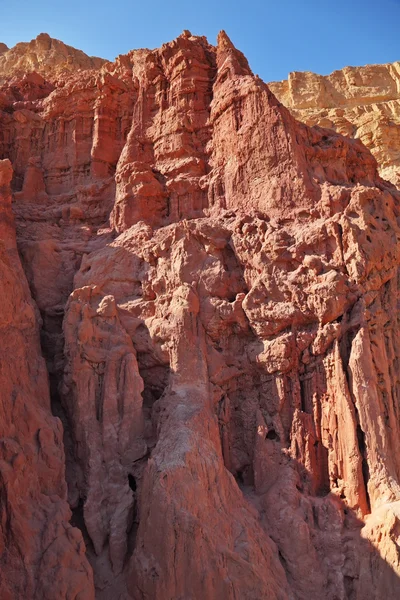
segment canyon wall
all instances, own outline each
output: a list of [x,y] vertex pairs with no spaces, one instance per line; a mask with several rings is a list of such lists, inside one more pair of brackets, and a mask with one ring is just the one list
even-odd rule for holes
[[327,76],[323,76],[308,72],[291,72],[287,81],[269,83],[269,87],[275,95],[292,113],[296,118],[312,126],[317,125],[333,129],[341,134],[361,140],[376,158],[381,176],[399,187],[400,180],[400,62],[381,65],[369,65],[362,67],[346,67]]
[[1,416],[0,459],[0,566],[1,570],[0,597],[5,600],[20,598],[75,598],[80,600],[94,598],[92,571],[85,556],[85,547],[81,532],[70,525],[71,512],[67,503],[67,488],[65,480],[62,422],[51,414],[47,371],[40,351],[38,326],[40,319],[36,306],[32,301],[28,286],[17,251],[14,220],[12,213],[10,183],[13,169],[9,160],[1,160],[0,165],[0,283],[1,307],[0,330],[0,370],[1,380],[0,403]]
[[[223,31],[216,47],[187,31],[157,50],[136,50],[109,63],[85,56],[45,36],[0,55],[0,141],[3,243],[11,245],[4,255],[8,326],[13,328],[11,351],[5,348],[0,379],[9,447],[5,462],[2,515],[3,561],[12,560],[12,570],[3,569],[4,597],[115,600],[216,599],[277,600],[396,600],[400,593],[399,540],[400,531],[399,366],[398,276],[400,260],[400,191],[379,176],[375,159],[361,141],[296,121],[252,70]],[[31,484],[13,496],[27,462]],[[34,70],[39,46],[45,70]],[[35,550],[25,549],[25,535]],[[15,393],[22,395],[16,410]]]

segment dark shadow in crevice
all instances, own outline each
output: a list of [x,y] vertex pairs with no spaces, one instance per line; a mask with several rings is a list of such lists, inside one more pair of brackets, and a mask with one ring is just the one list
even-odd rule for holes
[[74,508],[71,508],[72,516],[70,522],[72,526],[77,528],[81,531],[85,544],[87,553],[91,554],[95,554],[93,543],[88,533],[84,518],[84,499],[80,497],[78,505]]
[[276,431],[274,429],[270,429],[266,435],[265,439],[271,440],[279,442],[280,440],[280,438]]
[[253,466],[249,464],[245,465],[239,470],[235,473],[235,478],[240,488],[254,486],[254,475]]
[[136,492],[137,488],[137,484],[136,479],[132,474],[128,474],[128,481],[130,489],[134,492]]
[[[358,421],[356,431],[358,445],[362,459],[362,473],[366,494],[366,498],[369,512],[371,509],[371,504],[370,497],[368,491],[368,484],[370,477],[370,472],[368,463],[367,458],[367,454],[365,438],[365,434],[360,425]],[[357,421],[359,420],[358,410],[356,411]]]

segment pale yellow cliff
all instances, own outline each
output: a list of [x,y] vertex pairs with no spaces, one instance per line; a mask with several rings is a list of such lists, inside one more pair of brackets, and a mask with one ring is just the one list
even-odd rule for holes
[[370,65],[362,67],[346,67],[327,76],[323,76],[309,72],[291,72],[287,80],[268,84],[271,90],[296,118],[308,124],[331,128],[342,134],[359,139],[371,150],[378,163],[381,176],[398,186],[400,185],[400,62],[381,65]]
[[74,71],[81,69],[98,69],[107,61],[97,57],[91,57],[87,55],[82,51],[74,48],[63,43],[62,41],[51,38],[48,34],[42,33],[30,42],[23,42],[17,44],[9,50],[5,44],[0,43],[0,82],[13,76],[33,72],[43,75],[48,79],[58,75],[63,72]]

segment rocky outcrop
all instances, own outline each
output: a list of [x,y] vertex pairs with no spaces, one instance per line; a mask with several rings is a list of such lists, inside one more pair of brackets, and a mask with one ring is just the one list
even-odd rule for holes
[[317,125],[333,129],[341,134],[361,140],[376,158],[381,176],[399,187],[400,180],[400,63],[396,62],[383,65],[368,65],[364,67],[346,67],[327,76],[322,76],[309,72],[296,72],[290,73],[287,81],[270,83],[269,87],[276,96],[292,113],[296,118],[310,125]]
[[10,78],[18,76],[24,77],[32,72],[42,75],[47,79],[55,79],[73,71],[87,69],[98,69],[107,61],[97,57],[89,57],[83,52],[52,38],[47,33],[42,33],[29,43],[22,42],[10,49],[4,44],[0,44],[0,83]]
[[[371,189],[355,190],[352,198],[321,226],[320,221],[299,230],[261,218],[222,214],[219,220],[201,219],[153,231],[141,224],[131,227],[109,247],[91,255],[76,279],[77,287],[100,286],[105,296],[114,295],[123,323],[139,353],[146,390],[153,391],[147,369],[168,366],[172,375],[160,399],[154,388],[151,414],[157,442],[139,484],[139,524],[129,579],[135,597],[162,597],[162,590],[168,590],[168,597],[232,597],[239,590],[243,597],[348,598],[362,590],[365,598],[379,598],[382,588],[394,599],[398,589],[398,573],[375,556],[361,534],[364,517],[372,511],[367,523],[373,523],[384,504],[394,513],[399,494],[395,431],[398,425],[392,383],[382,386],[376,360],[391,364],[386,349],[396,342],[393,327],[377,327],[376,314],[388,324],[395,313],[386,303],[397,258],[397,249],[390,260],[385,248],[391,245],[396,211],[389,199],[390,239],[382,239],[382,254],[370,247],[370,255],[387,262],[386,283],[376,283],[366,255],[361,261],[351,219],[369,219],[379,208]],[[270,549],[274,540],[291,587],[277,591],[273,579],[284,580],[269,557],[269,567],[257,557],[257,548]],[[395,553],[396,516],[390,524],[377,518],[391,551]],[[261,531],[251,518],[254,508],[261,514]],[[248,502],[238,511],[238,488]],[[344,265],[361,267],[350,279]],[[282,241],[281,255],[275,256],[277,237]],[[234,530],[242,543],[228,542]],[[155,345],[143,344],[144,330]],[[233,489],[224,466],[236,479]],[[117,264],[119,270],[114,282],[110,275]],[[227,555],[231,558],[219,565],[218,557]],[[229,571],[232,559],[236,576]],[[120,274],[126,273],[121,287]]]
[[[397,281],[400,258],[399,191],[378,176],[376,161],[362,143],[329,130],[298,123],[249,67],[245,58],[222,31],[216,47],[187,31],[159,49],[134,51],[98,69],[76,70],[53,79],[32,73],[2,87],[0,119],[0,155],[11,158],[15,171],[12,183],[19,250],[32,294],[40,312],[42,348],[49,373],[52,412],[63,421],[68,501],[73,513],[71,522],[82,530],[98,599],[257,599],[396,600],[399,594],[398,517],[400,462],[396,444],[399,430]],[[71,559],[84,562],[78,547]],[[34,580],[42,585],[42,572],[33,574]],[[46,403],[48,421],[57,424]]]
[[139,374],[135,351],[131,339],[119,323],[118,313],[114,298],[110,296],[105,297],[95,288],[86,287],[71,294],[64,323],[65,337],[65,355],[68,365],[62,393],[74,433],[74,453],[73,470],[69,475],[70,505],[77,506],[81,497],[85,497],[83,513],[87,531],[97,554],[101,553],[108,540],[110,560],[114,570],[117,574],[122,571],[127,550],[127,533],[132,526],[134,501],[130,483],[132,464],[147,454],[147,446],[142,438],[143,430],[142,398],[143,382]]
[[85,556],[85,547],[81,532],[69,524],[71,514],[67,503],[61,422],[51,415],[47,373],[39,344],[38,316],[17,253],[14,222],[11,207],[10,183],[12,175],[11,163],[4,159],[0,164],[0,291],[2,302],[0,325],[0,406],[1,414],[0,437],[0,561],[1,568],[0,597],[6,599],[23,598],[94,598],[92,572]]

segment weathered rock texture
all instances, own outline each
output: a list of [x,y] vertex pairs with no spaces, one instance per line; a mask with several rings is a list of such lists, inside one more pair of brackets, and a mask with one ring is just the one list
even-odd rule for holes
[[327,77],[308,72],[291,72],[287,81],[270,83],[269,87],[276,96],[292,113],[296,118],[308,124],[331,128],[344,135],[359,139],[369,148],[378,162],[380,175],[397,186],[400,184],[400,62],[381,65],[368,65],[364,67],[348,67],[334,72]]
[[[399,539],[400,532],[399,373],[398,271],[400,262],[400,192],[378,176],[375,159],[360,141],[297,122],[249,67],[246,60],[222,31],[216,48],[188,32],[157,50],[134,51],[96,69],[81,70],[79,60],[69,75],[8,72],[1,91],[0,156],[12,160],[14,172],[12,183],[19,251],[34,301],[24,292],[31,309],[31,326],[35,336],[41,323],[42,350],[48,367],[52,412],[63,421],[68,499],[73,515],[71,523],[81,529],[94,576],[93,587],[79,531],[69,528],[77,549],[60,542],[63,552],[44,550],[41,532],[30,525],[29,538],[37,553],[32,560],[24,549],[15,558],[13,573],[22,573],[27,559],[42,567],[29,573],[36,586],[30,597],[40,599],[45,581],[60,588],[52,597],[139,600],[216,599],[273,600],[396,600],[400,592]],[[68,529],[59,423],[51,415],[43,363],[37,346],[17,341],[15,350],[5,353],[5,377],[22,390],[26,376],[31,387],[29,410],[34,410],[35,420],[14,408],[11,392],[4,400],[11,428],[36,432],[40,413],[53,428],[46,439],[57,459],[58,476],[42,472],[40,435],[29,474],[36,486],[59,482],[51,493],[55,505],[64,507],[62,526]],[[12,506],[4,504],[2,526],[6,537],[12,529]],[[34,494],[22,502],[25,520],[40,505]],[[24,278],[17,257],[11,276],[23,287]],[[22,336],[21,311],[13,310],[12,325]],[[6,296],[15,308],[18,295],[13,290]],[[16,585],[6,569],[3,585]],[[32,371],[35,363],[41,365],[42,379]],[[74,560],[67,577],[61,566]],[[12,481],[3,487],[11,495]]]
[[22,77],[33,72],[41,74],[47,78],[59,77],[66,72],[76,71],[82,69],[99,69],[106,61],[97,57],[89,57],[83,52],[65,44],[59,40],[53,39],[46,33],[42,33],[35,39],[28,43],[19,43],[10,50],[5,44],[0,43],[0,81],[18,75]]
[[12,168],[9,160],[1,160],[0,165],[0,289],[1,305],[0,328],[0,412],[0,597],[5,600],[20,598],[74,598],[82,600],[94,598],[92,572],[85,556],[85,547],[81,532],[69,524],[71,514],[66,500],[67,493],[64,471],[64,457],[61,422],[51,415],[48,381],[45,363],[40,353],[37,309],[31,299],[28,285],[17,252],[14,221],[11,209],[11,186]]

